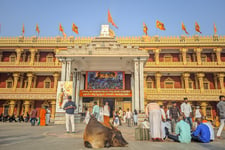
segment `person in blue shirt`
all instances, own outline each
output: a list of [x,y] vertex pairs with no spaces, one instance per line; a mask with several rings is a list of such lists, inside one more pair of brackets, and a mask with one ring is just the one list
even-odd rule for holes
[[183,116],[179,116],[178,119],[178,121],[175,128],[176,135],[169,134],[168,130],[166,128],[166,134],[168,137],[168,138],[172,139],[177,142],[184,143],[190,143],[191,141],[191,134],[190,125],[184,121],[184,120]]
[[205,143],[209,143],[210,141],[210,131],[208,126],[202,123],[202,121],[199,117],[197,120],[196,118],[196,123],[197,121],[198,125],[196,129],[192,134],[192,140],[195,141]]

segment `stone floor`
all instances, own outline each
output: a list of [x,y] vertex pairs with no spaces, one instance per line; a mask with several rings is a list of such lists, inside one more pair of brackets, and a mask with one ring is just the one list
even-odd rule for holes
[[[65,125],[51,125],[42,127],[40,126],[32,126],[28,123],[4,123],[0,122],[0,150],[60,150],[78,150],[87,149],[83,145],[83,132],[86,125],[81,123],[76,125],[76,132],[78,132],[74,134],[70,133],[65,133]],[[109,150],[113,149],[132,150],[150,149],[154,150],[156,149],[161,150],[165,150],[169,149],[174,150],[206,150],[210,149],[219,150],[225,150],[225,132],[223,130],[222,139],[216,139],[215,141],[206,144],[193,142],[189,144],[184,144],[178,143],[168,140],[163,142],[141,141],[135,141],[134,131],[135,127],[127,127],[124,125],[119,127],[124,137],[129,143],[127,147],[120,148],[122,147],[103,148]]]

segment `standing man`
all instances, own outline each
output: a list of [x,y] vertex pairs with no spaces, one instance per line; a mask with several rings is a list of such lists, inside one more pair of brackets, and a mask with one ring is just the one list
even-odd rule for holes
[[47,106],[46,109],[46,125],[47,127],[50,122],[50,116],[51,112],[49,108]]
[[66,130],[68,134],[70,132],[69,127],[70,121],[71,123],[72,129],[72,133],[75,133],[75,129],[74,118],[74,112],[76,108],[76,106],[74,102],[72,100],[72,96],[68,96],[68,100],[65,104],[63,108],[65,111],[66,109],[65,117],[66,115]]
[[96,101],[95,100],[92,112],[92,116],[93,114],[98,121],[99,115],[99,111],[100,113],[99,108],[99,106],[98,106]]
[[106,102],[103,108],[104,122],[104,124],[108,125],[109,126],[110,126],[109,121],[110,123],[110,108],[108,104],[108,102]]
[[219,96],[220,101],[217,105],[217,110],[218,108],[219,114],[218,112],[220,119],[220,126],[217,133],[217,138],[220,138],[222,131],[224,127],[225,119],[225,98],[222,94],[221,96]]
[[176,102],[172,102],[172,106],[169,110],[169,118],[171,121],[172,132],[174,133],[175,131],[176,123],[178,122],[178,118],[180,115],[179,109],[176,104]]
[[36,111],[35,105],[33,109],[31,112],[31,116],[30,123],[31,121],[31,126],[34,126],[37,119],[37,109]]
[[184,101],[181,105],[181,110],[182,114],[185,118],[185,121],[189,123],[192,130],[192,121],[191,114],[192,110],[191,106],[188,102],[188,98],[186,97],[185,96]]

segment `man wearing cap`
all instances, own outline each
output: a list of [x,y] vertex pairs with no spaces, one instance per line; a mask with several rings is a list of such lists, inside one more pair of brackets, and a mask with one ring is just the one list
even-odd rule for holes
[[74,118],[74,110],[76,109],[76,105],[75,104],[72,100],[72,97],[70,96],[68,96],[68,100],[65,104],[63,108],[65,111],[66,109],[65,117],[66,115],[66,130],[68,134],[70,132],[69,127],[70,121],[71,123],[72,129],[72,133],[75,133],[75,129]]
[[192,130],[192,121],[191,114],[192,110],[191,106],[188,102],[188,98],[186,97],[185,96],[184,101],[181,105],[181,111],[184,117],[185,117],[185,121],[189,123]]

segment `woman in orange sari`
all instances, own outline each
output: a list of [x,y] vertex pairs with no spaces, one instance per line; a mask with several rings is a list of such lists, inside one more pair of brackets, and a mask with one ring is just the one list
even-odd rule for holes
[[40,117],[39,115],[40,119],[40,126],[45,126],[46,124],[45,125],[46,115],[46,110],[43,106],[40,110]]

